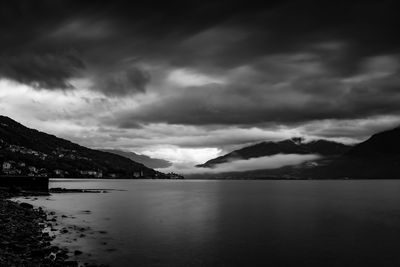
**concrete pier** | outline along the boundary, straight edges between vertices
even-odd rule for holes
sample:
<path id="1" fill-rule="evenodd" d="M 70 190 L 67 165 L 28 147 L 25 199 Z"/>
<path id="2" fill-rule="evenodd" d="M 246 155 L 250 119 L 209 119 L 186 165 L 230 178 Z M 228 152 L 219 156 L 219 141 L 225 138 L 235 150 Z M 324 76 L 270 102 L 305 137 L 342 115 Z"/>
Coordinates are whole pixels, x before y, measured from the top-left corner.
<path id="1" fill-rule="evenodd" d="M 47 177 L 41 177 L 19 176 L 0 176 L 0 187 L 7 188 L 20 188 L 20 189 L 28 191 L 47 192 L 49 191 L 49 178 Z"/>

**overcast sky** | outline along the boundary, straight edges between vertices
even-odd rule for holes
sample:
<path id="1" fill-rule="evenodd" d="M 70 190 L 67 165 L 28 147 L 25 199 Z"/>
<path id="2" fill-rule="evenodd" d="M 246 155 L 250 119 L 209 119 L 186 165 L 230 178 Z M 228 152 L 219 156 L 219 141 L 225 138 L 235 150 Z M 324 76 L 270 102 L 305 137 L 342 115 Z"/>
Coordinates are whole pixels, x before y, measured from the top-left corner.
<path id="1" fill-rule="evenodd" d="M 396 1 L 268 1 L 262 4 L 250 1 L 164 1 L 160 3 L 149 1 L 114 1 L 6 0 L 0 2 L 0 114 L 8 116 L 28 126 L 95 148 L 108 148 L 129 150 L 177 162 L 201 163 L 226 151 L 251 143 L 267 140 L 276 140 L 302 135 L 311 138 L 327 138 L 348 142 L 363 140 L 372 133 L 400 125 L 400 34 L 400 18 Z"/>

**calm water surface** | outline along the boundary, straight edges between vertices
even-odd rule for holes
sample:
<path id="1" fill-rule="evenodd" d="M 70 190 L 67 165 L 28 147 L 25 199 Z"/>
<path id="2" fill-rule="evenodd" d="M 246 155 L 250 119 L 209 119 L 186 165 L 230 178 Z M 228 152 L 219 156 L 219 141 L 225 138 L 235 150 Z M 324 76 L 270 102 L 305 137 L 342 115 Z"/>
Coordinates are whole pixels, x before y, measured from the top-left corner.
<path id="1" fill-rule="evenodd" d="M 62 180 L 51 182 L 51 187 L 117 189 L 104 194 L 84 193 L 54 194 L 50 197 L 40 197 L 31 203 L 56 212 L 62 225 L 76 225 L 90 228 L 83 238 L 72 232 L 55 239 L 60 243 L 83 251 L 82 259 L 88 259 L 113 266 L 361 266 L 369 265 L 382 266 L 400 266 L 400 181 L 392 180 L 368 181 L 216 181 L 204 180 L 182 181 L 153 180 Z M 68 215 L 64 219 L 59 215 Z"/>

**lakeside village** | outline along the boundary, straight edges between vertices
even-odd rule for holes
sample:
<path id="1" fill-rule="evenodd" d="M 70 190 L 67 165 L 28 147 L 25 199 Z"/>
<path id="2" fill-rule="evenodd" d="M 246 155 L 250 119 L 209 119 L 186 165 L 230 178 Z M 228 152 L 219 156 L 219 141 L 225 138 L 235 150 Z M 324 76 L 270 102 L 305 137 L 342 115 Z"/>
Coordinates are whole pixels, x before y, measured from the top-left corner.
<path id="1" fill-rule="evenodd" d="M 0 165 L 1 163 L 0 175 L 9 176 L 18 176 L 41 177 L 49 177 L 58 178 L 71 177 L 71 173 L 67 170 L 55 168 L 50 168 L 42 167 L 46 164 L 43 164 L 49 157 L 54 158 L 63 158 L 71 160 L 79 160 L 90 161 L 89 158 L 81 156 L 75 154 L 77 150 L 70 150 L 63 148 L 58 148 L 54 151 L 52 151 L 52 155 L 47 154 L 20 146 L 12 145 L 7 144 L 0 139 L 0 150 L 11 152 L 14 155 L 22 154 L 26 157 L 34 158 L 36 161 L 40 161 L 40 164 L 32 164 L 32 160 L 28 163 L 16 156 L 11 160 L 5 159 L 0 156 Z M 74 174 L 80 177 L 76 178 L 118 178 L 118 174 L 112 173 L 103 174 L 102 170 L 74 170 Z M 146 178 L 143 171 L 134 171 L 131 178 L 134 179 Z M 168 173 L 163 175 L 165 177 L 166 175 L 168 179 L 183 179 L 184 177 L 175 173 Z M 156 172 L 155 179 L 158 176 Z"/>

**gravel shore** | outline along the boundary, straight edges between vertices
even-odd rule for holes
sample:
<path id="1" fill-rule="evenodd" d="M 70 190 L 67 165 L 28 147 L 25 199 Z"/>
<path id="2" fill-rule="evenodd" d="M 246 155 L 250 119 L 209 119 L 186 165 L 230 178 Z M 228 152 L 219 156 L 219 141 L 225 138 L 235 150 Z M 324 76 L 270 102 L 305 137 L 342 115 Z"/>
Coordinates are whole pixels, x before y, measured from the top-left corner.
<path id="1" fill-rule="evenodd" d="M 30 267 L 41 266 L 96 266 L 87 264 L 80 264 L 76 261 L 68 260 L 68 250 L 50 244 L 54 237 L 43 231 L 46 227 L 50 227 L 55 224 L 54 218 L 48 217 L 48 214 L 40 208 L 35 208 L 31 205 L 27 203 L 17 203 L 8 199 L 17 195 L 4 191 L 0 191 L 0 266 L 25 266 Z"/>

